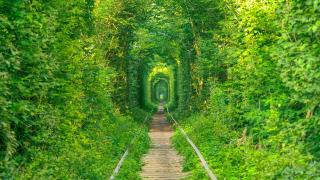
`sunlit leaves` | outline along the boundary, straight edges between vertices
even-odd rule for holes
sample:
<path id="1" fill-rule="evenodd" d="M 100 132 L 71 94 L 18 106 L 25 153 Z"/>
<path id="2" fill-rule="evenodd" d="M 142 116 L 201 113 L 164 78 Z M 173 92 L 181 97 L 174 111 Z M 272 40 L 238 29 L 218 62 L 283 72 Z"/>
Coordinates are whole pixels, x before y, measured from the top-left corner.
<path id="1" fill-rule="evenodd" d="M 55 178 L 100 178 L 108 176 L 113 168 L 114 161 L 117 161 L 119 155 L 114 153 L 110 157 L 110 151 L 121 152 L 128 143 L 133 133 L 139 127 L 128 117 L 123 117 L 116 115 L 112 95 L 117 90 L 115 80 L 119 81 L 123 73 L 118 68 L 113 70 L 111 60 L 125 59 L 129 41 L 124 37 L 130 29 L 135 26 L 135 12 L 140 12 L 134 1 L 130 1 L 130 8 L 126 1 L 122 2 L 99 1 L 104 7 L 95 6 L 95 1 L 91 0 L 63 1 L 49 1 L 35 0 L 33 1 L 14 1 L 6 3 L 1 2 L 0 27 L 0 107 L 0 177 L 5 178 L 16 177 L 22 179 L 36 178 L 40 179 Z M 110 144 L 110 140 L 105 141 L 105 136 L 113 136 L 115 141 Z M 127 14 L 122 10 L 131 8 L 131 13 Z M 144 150 L 149 142 L 144 138 Z M 125 92 L 116 92 L 122 96 L 127 97 Z M 145 116 L 145 112 L 140 112 L 138 116 Z M 124 128 L 120 125 L 128 123 L 128 127 Z"/>

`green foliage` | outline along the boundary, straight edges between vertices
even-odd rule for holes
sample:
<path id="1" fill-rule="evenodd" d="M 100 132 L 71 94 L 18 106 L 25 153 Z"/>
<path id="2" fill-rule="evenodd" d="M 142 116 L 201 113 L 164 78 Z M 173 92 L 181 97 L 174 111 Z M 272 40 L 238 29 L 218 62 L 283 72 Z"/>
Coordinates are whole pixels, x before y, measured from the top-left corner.
<path id="1" fill-rule="evenodd" d="M 139 175 L 139 173 L 143 164 L 142 161 L 142 154 L 148 153 L 147 152 L 148 147 L 149 149 L 150 143 L 149 145 L 150 142 L 148 134 L 146 133 L 146 129 L 142 129 L 144 130 L 139 134 L 138 138 L 135 142 L 130 151 L 128 157 L 124 163 L 120 172 L 117 178 L 118 179 L 142 179 Z"/>
<path id="2" fill-rule="evenodd" d="M 282 18 L 280 22 L 281 24 L 281 31 L 282 35 L 280 38 L 276 47 L 275 58 L 279 59 L 278 64 L 280 68 L 280 75 L 287 86 L 292 89 L 295 100 L 304 103 L 308 112 L 307 116 L 312 116 L 319 107 L 320 102 L 319 97 L 320 92 L 319 88 L 320 86 L 319 81 L 320 57 L 320 24 L 319 17 L 320 5 L 318 1 L 312 0 L 306 1 L 294 1 L 286 3 L 282 2 L 282 7 L 278 11 L 279 16 Z"/>
<path id="3" fill-rule="evenodd" d="M 125 161 L 132 162 L 130 161 L 138 162 L 142 155 L 147 149 L 149 144 L 149 140 L 147 136 L 146 129 L 143 129 L 127 117 L 111 117 L 108 119 L 102 119 L 99 122 L 88 125 L 80 132 L 70 134 L 56 142 L 56 144 L 47 151 L 38 152 L 31 163 L 27 164 L 25 168 L 17 174 L 18 177 L 24 179 L 41 179 L 45 178 L 60 179 L 104 179 L 109 177 L 112 173 L 119 160 L 132 139 L 136 135 L 140 138 L 132 145 L 134 146 L 130 152 L 130 157 Z M 129 170 L 122 175 L 124 177 L 131 177 L 131 174 L 137 173 L 140 167 L 139 164 L 129 164 L 124 166 Z"/>
<path id="4" fill-rule="evenodd" d="M 301 179 L 319 177 L 319 130 L 318 126 L 319 120 L 319 50 L 318 46 L 319 32 L 318 24 L 319 14 L 319 1 L 309 1 L 217 1 L 215 6 L 210 5 L 211 1 L 189 2 L 179 2 L 184 11 L 188 15 L 192 29 L 189 33 L 190 40 L 184 40 L 185 44 L 192 42 L 193 61 L 189 62 L 191 66 L 192 92 L 191 96 L 192 110 L 202 114 L 193 116 L 185 123 L 185 127 L 204 153 L 213 169 L 222 178 L 247 178 L 268 179 L 272 178 L 289 179 L 294 178 Z M 183 142 L 182 136 L 178 134 L 175 140 L 176 147 L 187 157 L 186 168 L 190 170 L 196 168 L 193 178 L 206 178 L 199 170 L 199 164 L 194 156 L 191 149 L 183 149 L 188 145 Z M 206 14 L 211 8 L 216 10 L 216 16 L 212 23 L 208 18 L 212 15 Z M 206 11 L 197 11 L 204 3 L 207 7 Z M 211 100 L 207 99 L 211 93 Z"/>
<path id="5" fill-rule="evenodd" d="M 272 178 L 283 179 L 296 179 L 317 178 L 319 174 L 319 163 L 315 163 L 310 155 L 304 154 L 303 145 L 301 144 L 292 143 L 293 139 L 300 138 L 296 131 L 300 128 L 298 124 L 290 125 L 286 122 L 277 121 L 277 123 L 273 122 L 278 115 L 274 111 L 270 116 L 266 125 L 262 130 L 268 134 L 268 138 L 260 138 L 258 143 L 254 140 L 258 134 L 252 133 L 248 133 L 245 127 L 242 132 L 235 128 L 230 123 L 230 118 L 232 118 L 233 110 L 230 104 L 226 104 L 227 99 L 223 92 L 217 90 L 210 101 L 214 101 L 211 107 L 212 114 L 207 116 L 199 115 L 194 115 L 183 122 L 183 126 L 187 133 L 199 148 L 208 162 L 211 168 L 220 179 L 268 179 Z M 185 170 L 193 171 L 191 179 L 207 179 L 206 174 L 199 162 L 198 157 L 194 154 L 193 150 L 181 134 L 177 132 L 173 140 L 176 147 L 186 158 L 184 166 Z"/>
<path id="6" fill-rule="evenodd" d="M 166 86 L 168 98 L 165 105 L 179 118 L 191 117 L 184 122 L 184 126 L 198 145 L 219 177 L 228 179 L 239 178 L 269 179 L 314 178 L 319 176 L 320 146 L 319 126 L 320 120 L 320 64 L 319 60 L 320 48 L 320 4 L 318 0 L 282 0 L 278 1 L 200 0 L 153 1 L 149 0 L 85 0 L 63 1 L 29 0 L 0 1 L 0 177 L 6 178 L 13 177 L 28 179 L 62 178 L 73 179 L 102 179 L 109 175 L 134 134 L 140 135 L 118 179 L 132 178 L 139 179 L 137 172 L 142 163 L 138 160 L 148 147 L 146 131 L 141 124 L 146 116 L 157 108 L 157 96 L 160 80 Z M 194 169 L 193 177 L 199 179 L 206 177 L 191 150 L 178 133 L 174 140 L 176 147 L 187 157 L 186 170 Z"/>
<path id="7" fill-rule="evenodd" d="M 0 106 L 0 177 L 5 178 L 36 179 L 56 178 L 61 179 L 103 179 L 109 176 L 126 147 L 137 132 L 142 136 L 137 144 L 140 148 L 133 152 L 132 160 L 138 160 L 148 146 L 147 131 L 137 131 L 142 128 L 138 123 L 133 121 L 130 117 L 118 115 L 118 97 L 128 97 L 127 85 L 117 80 L 126 78 L 121 69 L 122 64 L 115 64 L 114 60 L 123 62 L 128 59 L 122 54 L 126 52 L 129 42 L 123 35 L 134 28 L 136 19 L 130 17 L 135 13 L 139 14 L 140 10 L 133 8 L 140 3 L 126 1 L 116 2 L 111 0 L 99 1 L 88 0 L 66 1 L 49 1 L 35 0 L 33 1 L 23 1 L 1 2 L 0 27 L 1 34 L 0 39 Z M 142 122 L 147 113 L 141 110 L 134 116 Z M 136 173 L 137 169 L 132 169 L 131 173 Z M 131 15 L 124 13 L 132 11 Z M 130 164 L 134 167 L 140 168 L 134 164 Z"/>

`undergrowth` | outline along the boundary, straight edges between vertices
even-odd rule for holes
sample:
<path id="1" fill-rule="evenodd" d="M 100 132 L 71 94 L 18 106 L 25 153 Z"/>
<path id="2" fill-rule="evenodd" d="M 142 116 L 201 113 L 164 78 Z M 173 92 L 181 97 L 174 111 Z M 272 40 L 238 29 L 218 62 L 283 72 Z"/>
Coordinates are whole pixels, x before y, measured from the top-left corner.
<path id="1" fill-rule="evenodd" d="M 29 162 L 24 162 L 20 164 L 20 168 L 15 168 L 13 163 L 11 171 L 7 171 L 7 176 L 2 176 L 6 179 L 104 179 L 109 178 L 121 157 L 134 136 L 138 137 L 130 150 L 128 158 L 126 160 L 117 179 L 137 179 L 141 165 L 140 161 L 141 157 L 147 150 L 149 146 L 149 138 L 147 134 L 147 128 L 141 124 L 136 123 L 132 118 L 118 115 L 110 117 L 86 126 L 81 131 L 73 132 L 65 132 L 62 136 L 50 138 L 51 147 L 45 150 L 34 147 L 29 150 L 32 154 Z M 18 162 L 21 157 L 17 156 L 13 162 Z"/>
<path id="2" fill-rule="evenodd" d="M 258 144 L 254 143 L 252 135 L 248 135 L 244 132 L 235 131 L 224 122 L 211 116 L 207 117 L 200 115 L 194 115 L 186 120 L 183 124 L 184 129 L 198 147 L 208 162 L 211 168 L 218 177 L 218 179 L 319 179 L 320 174 L 319 169 L 320 165 L 312 160 L 312 156 L 303 153 L 302 144 L 287 144 L 280 140 L 283 133 L 278 134 Z M 184 167 L 184 171 L 192 171 L 192 175 L 190 179 L 208 179 L 197 157 L 190 146 L 179 131 L 176 131 L 173 141 L 176 148 L 185 158 Z"/>

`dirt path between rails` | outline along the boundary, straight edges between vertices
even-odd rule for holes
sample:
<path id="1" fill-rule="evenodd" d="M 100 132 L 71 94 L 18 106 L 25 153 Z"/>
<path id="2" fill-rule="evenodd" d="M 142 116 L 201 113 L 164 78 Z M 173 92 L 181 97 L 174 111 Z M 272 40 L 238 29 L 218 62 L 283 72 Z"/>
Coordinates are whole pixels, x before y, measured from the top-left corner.
<path id="1" fill-rule="evenodd" d="M 157 179 L 165 180 L 163 179 L 169 180 L 182 179 L 187 177 L 189 174 L 182 172 L 182 157 L 179 155 L 177 153 L 171 145 L 170 138 L 172 137 L 173 133 L 170 123 L 167 122 L 162 106 L 161 105 L 158 112 L 153 116 L 153 118 L 149 135 L 152 141 L 152 146 L 149 152 L 145 155 L 143 159 L 144 165 L 141 174 L 142 179 L 159 180 Z"/>

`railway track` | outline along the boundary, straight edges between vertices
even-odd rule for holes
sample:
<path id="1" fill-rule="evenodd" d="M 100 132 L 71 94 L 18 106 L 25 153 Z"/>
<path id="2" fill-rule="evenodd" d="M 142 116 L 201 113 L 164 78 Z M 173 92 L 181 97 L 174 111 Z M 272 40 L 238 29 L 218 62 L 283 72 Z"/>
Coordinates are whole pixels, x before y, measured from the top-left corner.
<path id="1" fill-rule="evenodd" d="M 160 106 L 158 111 L 153 117 L 150 130 L 149 135 L 152 141 L 152 146 L 148 154 L 145 155 L 143 159 L 144 165 L 140 175 L 141 175 L 142 179 L 158 180 L 163 179 L 169 180 L 182 179 L 188 177 L 188 173 L 182 172 L 182 168 L 181 164 L 183 160 L 181 156 L 177 154 L 177 153 L 171 145 L 170 139 L 173 135 L 173 131 L 169 122 L 167 122 L 162 106 Z"/>
<path id="2" fill-rule="evenodd" d="M 184 179 L 188 178 L 190 174 L 182 171 L 182 165 L 183 158 L 179 155 L 177 153 L 172 146 L 170 140 L 173 135 L 173 130 L 170 123 L 166 119 L 164 111 L 163 105 L 160 105 L 157 113 L 153 116 L 151 124 L 151 128 L 149 134 L 152 142 L 152 146 L 148 153 L 144 155 L 143 159 L 144 165 L 140 173 L 141 179 L 152 180 L 173 180 Z M 197 147 L 188 136 L 184 130 L 180 126 L 167 109 L 167 113 L 172 119 L 175 125 L 179 130 L 186 140 L 191 146 L 198 157 L 201 164 L 206 171 L 209 179 L 213 180 L 217 180 L 217 177 L 214 175 L 205 159 L 200 151 Z M 124 161 L 129 152 L 130 147 L 134 142 L 137 136 L 135 136 L 126 150 L 116 167 L 112 175 L 111 174 L 110 180 L 114 180 L 119 172 Z M 146 116 L 144 123 L 148 118 Z"/>

